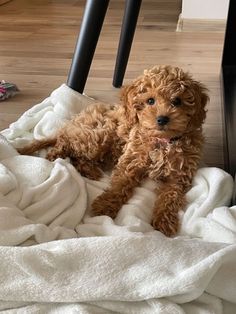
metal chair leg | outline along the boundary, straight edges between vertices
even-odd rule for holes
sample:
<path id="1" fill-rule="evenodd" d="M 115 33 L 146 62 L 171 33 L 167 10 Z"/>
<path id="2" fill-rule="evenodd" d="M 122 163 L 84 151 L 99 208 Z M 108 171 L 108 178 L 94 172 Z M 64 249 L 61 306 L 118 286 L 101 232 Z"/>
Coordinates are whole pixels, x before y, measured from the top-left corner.
<path id="1" fill-rule="evenodd" d="M 222 82 L 223 109 L 224 119 L 224 148 L 225 170 L 234 176 L 236 172 L 236 148 L 235 144 L 236 122 L 236 54 L 235 35 L 234 33 L 236 29 L 236 2 L 233 0 L 229 0 L 229 8 L 227 21 L 223 51 L 221 74 Z"/>
<path id="2" fill-rule="evenodd" d="M 67 82 L 68 86 L 78 92 L 82 93 L 84 89 L 91 64 L 98 40 L 105 16 L 108 6 L 110 0 L 105 0 L 101 1 L 97 0 L 87 0 L 79 36 L 77 42 Z"/>
<path id="3" fill-rule="evenodd" d="M 113 79 L 113 86 L 118 87 L 122 86 L 124 76 L 128 61 L 129 56 L 134 35 L 142 0 L 126 0 L 126 5 L 122 25 L 118 50 L 115 68 Z"/>

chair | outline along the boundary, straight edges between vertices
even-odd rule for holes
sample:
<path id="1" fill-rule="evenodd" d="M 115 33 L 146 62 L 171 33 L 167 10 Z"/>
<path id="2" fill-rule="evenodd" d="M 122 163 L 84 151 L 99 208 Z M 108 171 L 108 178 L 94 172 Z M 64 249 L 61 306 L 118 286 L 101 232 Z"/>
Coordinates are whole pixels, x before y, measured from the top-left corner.
<path id="1" fill-rule="evenodd" d="M 235 176 L 236 170 L 236 147 L 235 143 L 236 115 L 236 49 L 234 33 L 236 25 L 236 4 L 235 0 L 230 0 L 229 5 L 228 15 L 226 27 L 225 38 L 223 50 L 221 78 L 222 78 L 223 103 L 224 123 L 224 150 L 225 166 L 225 170 Z"/>
<path id="2" fill-rule="evenodd" d="M 109 0 L 87 0 L 83 17 L 79 36 L 77 42 L 68 78 L 67 85 L 76 91 L 82 93 L 85 85 L 96 47 L 107 10 L 109 2 Z M 121 87 L 128 61 L 137 22 L 138 17 L 142 0 L 126 0 L 124 15 L 121 30 L 117 56 L 116 61 L 113 80 L 113 87 Z"/>

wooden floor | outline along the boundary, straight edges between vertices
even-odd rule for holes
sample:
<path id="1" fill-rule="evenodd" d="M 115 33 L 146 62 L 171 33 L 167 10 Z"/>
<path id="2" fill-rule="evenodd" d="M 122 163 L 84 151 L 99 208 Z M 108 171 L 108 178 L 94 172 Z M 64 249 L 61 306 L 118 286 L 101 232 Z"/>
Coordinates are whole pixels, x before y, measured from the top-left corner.
<path id="1" fill-rule="evenodd" d="M 83 0 L 13 0 L 0 6 L 0 79 L 16 83 L 22 92 L 13 98 L 0 103 L 0 129 L 4 129 L 25 111 L 35 104 L 40 102 L 50 94 L 52 90 L 66 82 L 85 4 Z M 222 120 L 219 76 L 224 33 L 212 30 L 211 32 L 201 31 L 179 32 L 175 31 L 179 14 L 181 9 L 181 0 L 147 0 L 143 1 L 124 83 L 128 82 L 141 73 L 144 69 L 157 64 L 170 64 L 179 66 L 191 72 L 196 79 L 200 80 L 207 85 L 210 91 L 211 101 L 208 108 L 208 115 L 204 130 L 206 138 L 204 161 L 207 165 L 223 167 Z M 124 0 L 111 0 L 85 90 L 87 95 L 106 101 L 113 102 L 118 100 L 119 90 L 112 87 L 112 78 L 124 5 Z"/>

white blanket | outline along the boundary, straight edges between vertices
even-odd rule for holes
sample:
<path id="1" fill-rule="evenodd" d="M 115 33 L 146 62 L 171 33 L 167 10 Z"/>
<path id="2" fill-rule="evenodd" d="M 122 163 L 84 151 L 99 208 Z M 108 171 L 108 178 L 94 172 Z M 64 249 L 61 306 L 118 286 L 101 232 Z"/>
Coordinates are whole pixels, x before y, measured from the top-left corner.
<path id="1" fill-rule="evenodd" d="M 134 196 L 123 206 L 115 220 L 105 216 L 97 217 L 89 217 L 90 202 L 109 185 L 109 176 L 105 175 L 101 181 L 92 181 L 82 177 L 67 160 L 59 159 L 52 163 L 42 157 L 20 156 L 14 148 L 24 145 L 34 138 L 42 138 L 52 133 L 68 119 L 93 100 L 72 90 L 63 84 L 45 100 L 28 111 L 7 129 L 1 132 L 0 143 L 0 292 L 0 310 L 12 313 L 147 313 L 175 314 L 216 313 L 236 314 L 236 206 L 229 207 L 233 191 L 233 178 L 219 168 L 200 168 L 195 178 L 192 189 L 187 193 L 188 205 L 180 214 L 181 229 L 177 237 L 170 239 L 153 229 L 150 224 L 154 194 L 155 183 L 147 179 L 135 192 Z"/>

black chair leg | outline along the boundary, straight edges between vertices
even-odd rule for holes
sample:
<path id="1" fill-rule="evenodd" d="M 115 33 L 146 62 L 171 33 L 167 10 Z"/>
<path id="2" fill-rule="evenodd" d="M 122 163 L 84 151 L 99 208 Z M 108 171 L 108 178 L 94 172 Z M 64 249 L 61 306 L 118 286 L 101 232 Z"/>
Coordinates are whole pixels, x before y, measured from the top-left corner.
<path id="1" fill-rule="evenodd" d="M 70 70 L 67 83 L 69 87 L 78 92 L 82 93 L 84 89 L 91 64 L 98 40 L 105 16 L 109 2 L 109 0 L 87 0 L 85 9 L 82 21 L 80 32 L 77 42 Z"/>
<path id="2" fill-rule="evenodd" d="M 236 49 L 235 40 L 236 20 L 236 4 L 235 0 L 230 0 L 229 5 L 228 17 L 227 21 L 223 51 L 221 78 L 222 78 L 223 111 L 224 115 L 224 150 L 225 166 L 225 170 L 235 176 L 236 170 L 236 148 L 235 144 L 236 128 Z"/>
<path id="3" fill-rule="evenodd" d="M 142 0 L 126 0 L 126 5 L 122 25 L 118 50 L 116 61 L 115 69 L 113 79 L 113 86 L 118 87 L 122 86 L 124 76 L 128 61 L 129 56 L 134 35 Z"/>

